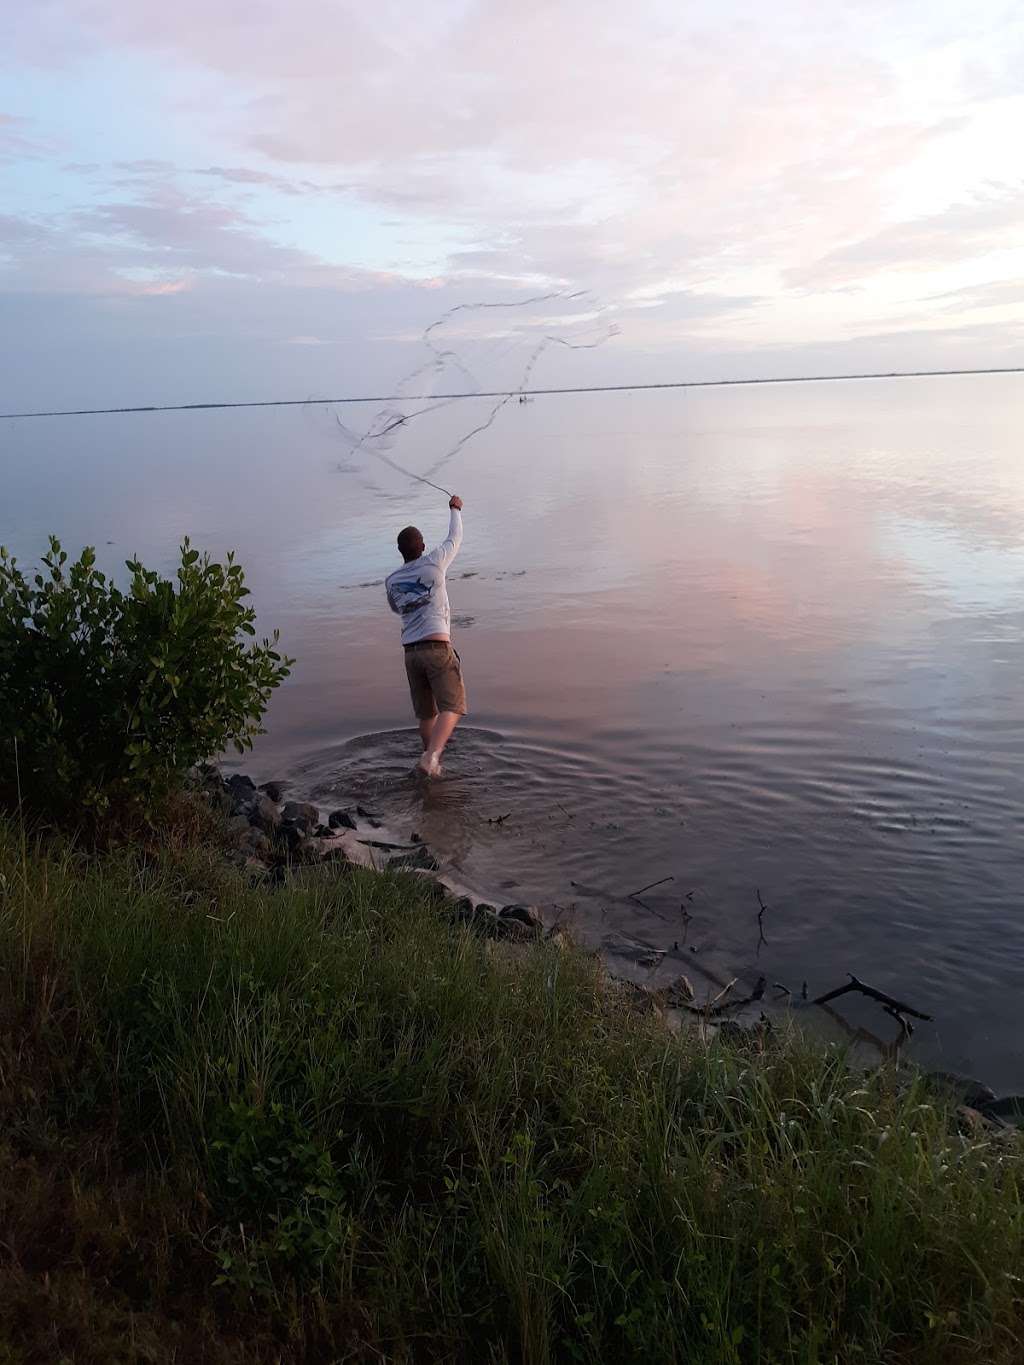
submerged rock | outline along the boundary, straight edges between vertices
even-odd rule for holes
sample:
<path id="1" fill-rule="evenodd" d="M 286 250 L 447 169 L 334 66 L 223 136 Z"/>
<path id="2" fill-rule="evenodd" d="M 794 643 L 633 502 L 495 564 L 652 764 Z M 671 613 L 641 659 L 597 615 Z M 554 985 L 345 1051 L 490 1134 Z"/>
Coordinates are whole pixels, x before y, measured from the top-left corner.
<path id="1" fill-rule="evenodd" d="M 345 828 L 354 830 L 358 827 L 355 815 L 351 809 L 338 809 L 329 813 L 328 824 L 331 829 Z"/>

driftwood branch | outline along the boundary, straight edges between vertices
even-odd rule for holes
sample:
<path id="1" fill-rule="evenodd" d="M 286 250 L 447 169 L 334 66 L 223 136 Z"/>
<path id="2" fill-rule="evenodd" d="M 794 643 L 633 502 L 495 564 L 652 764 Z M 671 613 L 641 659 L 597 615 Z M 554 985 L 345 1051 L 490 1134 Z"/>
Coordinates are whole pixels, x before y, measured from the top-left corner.
<path id="1" fill-rule="evenodd" d="M 674 876 L 668 876 L 628 894 L 628 898 L 635 898 L 641 895 L 645 892 L 670 882 L 674 881 Z"/>
<path id="2" fill-rule="evenodd" d="M 708 1006 L 711 1010 L 716 1006 L 725 1001 L 726 997 L 730 994 L 734 986 L 737 984 L 738 978 L 734 977 L 728 981 L 724 987 L 708 1002 Z"/>
<path id="3" fill-rule="evenodd" d="M 916 1009 L 863 982 L 851 973 L 849 983 L 814 999 L 811 1003 L 815 1005 L 823 1005 L 849 992 L 858 992 L 880 1003 L 895 1017 L 909 1015 L 921 1020 L 930 1021 L 933 1017 Z"/>
<path id="4" fill-rule="evenodd" d="M 764 915 L 768 908 L 764 903 L 758 887 L 756 894 L 759 906 L 758 918 L 759 940 L 756 955 L 759 955 L 760 947 L 768 942 L 764 934 L 763 921 Z"/>
<path id="5" fill-rule="evenodd" d="M 700 1016 L 710 1017 L 719 1015 L 726 1011 L 743 1007 L 761 1001 L 764 996 L 767 984 L 766 978 L 762 975 L 749 996 L 732 999 L 725 998 L 736 984 L 736 978 L 730 981 L 718 994 L 703 1005 L 697 1005 L 671 998 L 668 1003 L 675 1007 Z"/>
<path id="6" fill-rule="evenodd" d="M 884 1006 L 884 1012 L 897 1021 L 901 1028 L 901 1036 L 896 1045 L 897 1046 L 901 1045 L 909 1037 L 913 1036 L 914 1031 L 914 1027 L 904 1015 L 899 1011 L 889 1006 Z"/>

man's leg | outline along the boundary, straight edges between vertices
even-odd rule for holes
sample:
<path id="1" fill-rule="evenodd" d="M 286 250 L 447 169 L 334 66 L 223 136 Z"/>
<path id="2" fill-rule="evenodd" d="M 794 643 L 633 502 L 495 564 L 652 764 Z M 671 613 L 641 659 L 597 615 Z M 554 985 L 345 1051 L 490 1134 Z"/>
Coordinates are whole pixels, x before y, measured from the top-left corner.
<path id="1" fill-rule="evenodd" d="M 406 670 L 414 712 L 417 719 L 423 750 L 428 750 L 437 714 L 437 709 L 430 686 L 429 678 L 417 651 L 406 651 L 405 658 Z"/>
<path id="2" fill-rule="evenodd" d="M 441 711 L 434 722 L 429 744 L 425 746 L 426 757 L 439 762 L 442 753 L 461 718 L 461 714 L 448 711 Z"/>
<path id="3" fill-rule="evenodd" d="M 436 648 L 431 650 L 426 666 L 432 697 L 438 712 L 419 763 L 420 769 L 429 776 L 437 776 L 440 770 L 440 758 L 466 708 L 466 699 L 459 656 L 449 642 L 438 642 Z"/>

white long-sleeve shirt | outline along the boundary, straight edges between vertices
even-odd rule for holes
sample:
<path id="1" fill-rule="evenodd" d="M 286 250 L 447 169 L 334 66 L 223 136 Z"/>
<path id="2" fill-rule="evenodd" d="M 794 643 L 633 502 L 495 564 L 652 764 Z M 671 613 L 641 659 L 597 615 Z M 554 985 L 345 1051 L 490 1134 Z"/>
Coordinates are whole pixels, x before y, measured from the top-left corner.
<path id="1" fill-rule="evenodd" d="M 458 552 L 462 539 L 462 519 L 459 511 L 452 508 L 448 536 L 437 548 L 402 566 L 387 577 L 385 584 L 390 609 L 402 618 L 401 639 L 403 645 L 409 645 L 434 635 L 450 635 L 450 607 L 446 585 L 447 569 Z"/>

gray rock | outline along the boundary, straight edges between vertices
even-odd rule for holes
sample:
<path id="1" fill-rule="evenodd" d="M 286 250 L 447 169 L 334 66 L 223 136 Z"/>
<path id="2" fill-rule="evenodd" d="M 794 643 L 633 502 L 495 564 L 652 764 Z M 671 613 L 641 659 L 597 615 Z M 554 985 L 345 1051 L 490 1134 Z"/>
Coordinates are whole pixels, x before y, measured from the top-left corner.
<path id="1" fill-rule="evenodd" d="M 306 829 L 290 819 L 283 819 L 276 830 L 276 842 L 287 854 L 293 857 L 305 851 L 308 846 L 308 842 Z"/>
<path id="2" fill-rule="evenodd" d="M 484 930 L 489 937 L 505 941 L 516 942 L 535 942 L 539 936 L 538 931 L 529 928 L 520 921 L 513 919 L 503 919 L 498 916 L 493 916 L 484 922 Z"/>
<path id="3" fill-rule="evenodd" d="M 224 787 L 229 803 L 229 810 L 232 815 L 247 815 L 250 807 L 257 795 L 257 791 L 251 779 L 244 775 L 236 774 L 226 780 Z"/>
<path id="4" fill-rule="evenodd" d="M 227 820 L 226 827 L 228 834 L 234 842 L 240 842 L 245 841 L 251 828 L 247 817 L 243 813 L 233 816 Z"/>
<path id="5" fill-rule="evenodd" d="M 516 919 L 501 919 L 495 907 L 485 903 L 474 904 L 467 897 L 457 902 L 456 909 L 457 917 L 471 928 L 474 933 L 484 938 L 514 942 L 531 941 L 536 937 L 535 933 Z"/>
<path id="6" fill-rule="evenodd" d="M 250 826 L 243 841 L 243 846 L 248 848 L 253 855 L 260 858 L 270 857 L 272 850 L 271 839 L 260 829 Z"/>
<path id="7" fill-rule="evenodd" d="M 467 897 L 458 898 L 453 907 L 453 913 L 454 917 L 458 922 L 466 924 L 472 924 L 476 915 L 476 908 L 473 901 Z"/>
<path id="8" fill-rule="evenodd" d="M 355 830 L 357 827 L 357 821 L 355 815 L 351 809 L 337 809 L 330 813 L 328 819 L 328 824 L 331 829 L 344 828 Z"/>
<path id="9" fill-rule="evenodd" d="M 999 1119 L 1019 1125 L 1024 1125 L 1024 1096 L 1008 1096 L 1003 1098 L 980 1101 L 975 1106 L 986 1117 Z"/>
<path id="10" fill-rule="evenodd" d="M 762 1042 L 772 1031 L 772 1022 L 762 1013 L 758 1019 L 745 1022 L 734 1019 L 724 1019 L 716 1022 L 718 1036 L 722 1041 L 738 1044 L 750 1044 Z"/>
<path id="11" fill-rule="evenodd" d="M 398 870 L 423 870 L 433 872 L 439 871 L 440 864 L 425 846 L 421 844 L 411 851 L 399 853 L 389 859 L 388 864 L 389 869 Z"/>
<path id="12" fill-rule="evenodd" d="M 993 1090 L 977 1080 L 955 1073 L 936 1070 L 923 1073 L 922 1079 L 930 1089 L 956 1101 L 960 1105 L 970 1108 L 983 1109 L 998 1098 Z"/>
<path id="13" fill-rule="evenodd" d="M 267 835 L 273 835 L 280 823 L 282 818 L 276 806 L 271 798 L 264 794 L 257 794 L 245 811 L 250 824 Z"/>
<path id="14" fill-rule="evenodd" d="M 228 815 L 233 814 L 235 803 L 235 797 L 226 789 L 222 783 L 218 781 L 217 785 L 204 788 L 203 793 L 213 810 Z"/>
<path id="15" fill-rule="evenodd" d="M 319 813 L 317 807 L 309 803 L 295 802 L 287 802 L 281 812 L 282 821 L 293 823 L 307 833 L 315 828 L 319 822 Z"/>
<path id="16" fill-rule="evenodd" d="M 422 877 L 420 881 L 425 895 L 436 904 L 443 904 L 453 901 L 453 893 L 443 883 L 432 877 Z"/>
<path id="17" fill-rule="evenodd" d="M 539 913 L 534 907 L 518 904 L 511 904 L 503 907 L 499 912 L 499 918 L 505 921 L 516 921 L 538 934 L 543 931 L 543 922 Z"/>
<path id="18" fill-rule="evenodd" d="M 278 804 L 282 803 L 287 784 L 277 780 L 274 780 L 260 784 L 259 790 L 265 793 L 270 800 Z"/>

